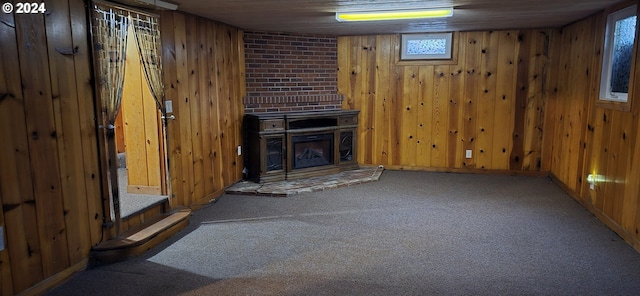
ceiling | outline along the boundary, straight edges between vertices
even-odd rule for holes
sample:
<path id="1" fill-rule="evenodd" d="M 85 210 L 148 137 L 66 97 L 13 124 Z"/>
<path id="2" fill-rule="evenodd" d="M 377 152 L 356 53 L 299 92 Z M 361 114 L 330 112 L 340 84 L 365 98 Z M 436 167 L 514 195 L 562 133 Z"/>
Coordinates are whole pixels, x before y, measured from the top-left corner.
<path id="1" fill-rule="evenodd" d="M 425 0 L 419 1 L 401 0 L 224 0 L 167 0 L 179 5 L 179 10 L 236 26 L 245 30 L 333 35 L 357 35 L 420 32 L 460 31 L 506 29 L 559 27 L 624 1 L 618 0 Z M 453 17 L 444 19 L 347 23 L 340 23 L 335 20 L 335 11 L 410 9 L 433 7 L 451 7 L 455 9 Z"/>

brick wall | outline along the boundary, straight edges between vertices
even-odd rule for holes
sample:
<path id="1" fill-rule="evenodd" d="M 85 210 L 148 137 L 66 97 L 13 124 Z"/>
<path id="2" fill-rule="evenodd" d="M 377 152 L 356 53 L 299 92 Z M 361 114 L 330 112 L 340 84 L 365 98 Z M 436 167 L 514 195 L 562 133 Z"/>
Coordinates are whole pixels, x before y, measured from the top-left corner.
<path id="1" fill-rule="evenodd" d="M 337 94 L 337 37 L 306 35 L 297 35 L 281 33 L 253 32 L 245 32 L 245 54 L 247 95 L 244 99 L 245 113 L 314 110 L 341 109 L 342 96 Z"/>

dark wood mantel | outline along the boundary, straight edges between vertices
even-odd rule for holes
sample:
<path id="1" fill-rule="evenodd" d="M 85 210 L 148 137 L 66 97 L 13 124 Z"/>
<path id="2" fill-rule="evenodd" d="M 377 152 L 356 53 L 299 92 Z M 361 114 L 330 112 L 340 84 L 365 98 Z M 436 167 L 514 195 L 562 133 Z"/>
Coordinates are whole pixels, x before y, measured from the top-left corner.
<path id="1" fill-rule="evenodd" d="M 245 147 L 246 155 L 245 164 L 248 170 L 248 178 L 257 182 L 274 181 L 303 178 L 340 172 L 346 170 L 358 168 L 355 152 L 356 147 L 358 120 L 358 110 L 331 110 L 329 111 L 287 112 L 247 114 L 245 118 Z M 311 141 L 317 137 L 324 143 L 326 153 L 318 153 L 326 157 L 326 162 L 311 167 L 296 165 L 296 152 L 295 145 Z"/>

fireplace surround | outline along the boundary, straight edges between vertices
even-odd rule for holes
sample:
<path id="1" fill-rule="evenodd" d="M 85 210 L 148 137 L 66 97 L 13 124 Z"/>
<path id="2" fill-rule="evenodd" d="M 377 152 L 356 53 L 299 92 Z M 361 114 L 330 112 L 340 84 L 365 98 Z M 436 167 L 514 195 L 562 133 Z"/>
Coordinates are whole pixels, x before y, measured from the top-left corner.
<path id="1" fill-rule="evenodd" d="M 257 113 L 245 115 L 244 129 L 245 139 L 245 164 L 248 170 L 247 175 L 248 179 L 258 182 L 263 182 L 298 179 L 340 172 L 346 170 L 359 168 L 355 156 L 359 110 L 331 110 L 329 111 L 282 112 Z"/>

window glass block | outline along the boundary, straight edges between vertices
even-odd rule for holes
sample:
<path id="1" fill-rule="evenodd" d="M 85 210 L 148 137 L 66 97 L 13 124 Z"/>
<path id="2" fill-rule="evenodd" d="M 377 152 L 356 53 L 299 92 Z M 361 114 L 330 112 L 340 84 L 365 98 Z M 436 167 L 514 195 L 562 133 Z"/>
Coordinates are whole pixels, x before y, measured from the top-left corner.
<path id="1" fill-rule="evenodd" d="M 613 47 L 613 56 L 611 68 L 611 91 L 619 93 L 628 93 L 630 72 L 632 59 L 632 52 L 635 36 L 636 20 L 636 16 L 632 16 L 627 18 L 619 20 L 615 24 Z"/>
<path id="2" fill-rule="evenodd" d="M 419 40 L 407 40 L 407 54 L 414 55 L 432 55 L 436 54 L 440 55 L 446 53 L 446 39 L 423 39 Z"/>

